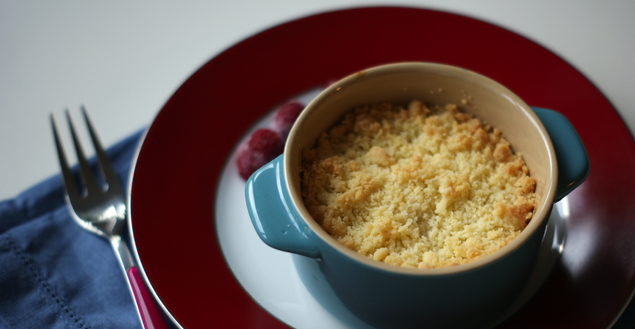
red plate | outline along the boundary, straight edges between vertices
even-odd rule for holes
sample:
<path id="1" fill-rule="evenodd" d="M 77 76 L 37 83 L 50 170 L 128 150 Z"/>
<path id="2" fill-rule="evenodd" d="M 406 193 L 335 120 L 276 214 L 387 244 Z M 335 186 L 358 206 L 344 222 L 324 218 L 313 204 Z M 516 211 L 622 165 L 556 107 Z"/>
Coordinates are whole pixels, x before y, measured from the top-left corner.
<path id="1" fill-rule="evenodd" d="M 545 285 L 523 309 L 503 324 L 503 328 L 605 328 L 618 315 L 635 285 L 635 223 L 632 219 L 635 211 L 635 143 L 621 119 L 604 96 L 576 69 L 543 47 L 525 38 L 496 26 L 466 17 L 435 11 L 404 8 L 361 8 L 325 13 L 282 24 L 242 41 L 205 64 L 180 87 L 155 118 L 140 149 L 131 186 L 131 220 L 137 252 L 148 280 L 160 300 L 178 323 L 184 327 L 282 328 L 286 327 L 253 302 L 234 279 L 223 260 L 214 231 L 213 205 L 219 175 L 228 156 L 243 133 L 276 104 L 327 81 L 374 65 L 404 61 L 425 61 L 447 63 L 482 73 L 507 86 L 532 106 L 554 109 L 565 115 L 578 131 L 590 157 L 591 171 L 588 180 L 570 195 L 571 213 L 563 254 Z"/>

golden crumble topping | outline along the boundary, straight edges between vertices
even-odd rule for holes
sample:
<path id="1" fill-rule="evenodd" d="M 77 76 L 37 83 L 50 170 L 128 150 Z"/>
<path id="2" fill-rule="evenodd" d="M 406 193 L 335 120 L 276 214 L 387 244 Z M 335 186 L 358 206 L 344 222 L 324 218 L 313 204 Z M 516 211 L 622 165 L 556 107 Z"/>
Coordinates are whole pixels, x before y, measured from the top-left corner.
<path id="1" fill-rule="evenodd" d="M 492 253 L 507 244 L 523 230 L 533 213 L 536 181 L 531 177 L 520 154 L 514 154 L 501 133 L 452 105 L 428 107 L 420 101 L 412 101 L 406 108 L 386 103 L 360 107 L 345 116 L 343 122 L 319 136 L 316 149 L 303 149 L 302 170 L 302 196 L 308 211 L 323 228 L 345 246 L 369 258 L 398 266 L 426 268 L 450 266 L 465 263 Z"/>

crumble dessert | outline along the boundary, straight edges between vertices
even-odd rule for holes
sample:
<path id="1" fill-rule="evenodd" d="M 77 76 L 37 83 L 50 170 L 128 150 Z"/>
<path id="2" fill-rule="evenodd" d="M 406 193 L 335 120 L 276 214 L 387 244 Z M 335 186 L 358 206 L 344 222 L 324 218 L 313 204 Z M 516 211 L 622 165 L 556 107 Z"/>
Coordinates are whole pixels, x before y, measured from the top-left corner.
<path id="1" fill-rule="evenodd" d="M 346 247 L 374 260 L 403 267 L 431 268 L 458 265 L 478 259 L 500 249 L 521 233 L 533 215 L 536 181 L 531 177 L 520 154 L 515 154 L 499 130 L 491 127 L 469 114 L 461 111 L 455 104 L 426 106 L 423 102 L 414 100 L 405 107 L 386 103 L 362 106 L 347 114 L 341 123 L 321 134 L 314 149 L 303 149 L 301 176 L 302 196 L 309 213 L 331 235 Z"/>

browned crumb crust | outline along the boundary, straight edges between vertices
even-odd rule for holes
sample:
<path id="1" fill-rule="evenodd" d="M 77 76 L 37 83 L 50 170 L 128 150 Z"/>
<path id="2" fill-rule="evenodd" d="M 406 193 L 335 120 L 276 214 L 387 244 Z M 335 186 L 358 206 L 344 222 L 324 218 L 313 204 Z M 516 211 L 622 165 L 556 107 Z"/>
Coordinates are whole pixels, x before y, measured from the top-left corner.
<path id="1" fill-rule="evenodd" d="M 413 101 L 406 108 L 385 103 L 359 107 L 345 117 L 341 123 L 319 137 L 316 149 L 303 149 L 302 176 L 302 195 L 307 208 L 315 220 L 330 234 L 347 247 L 369 258 L 399 266 L 426 268 L 450 266 L 465 263 L 487 255 L 503 247 L 518 235 L 533 216 L 535 183 L 521 156 L 513 153 L 508 143 L 497 129 L 493 129 L 467 113 L 460 112 L 454 104 L 430 109 L 419 101 Z"/>

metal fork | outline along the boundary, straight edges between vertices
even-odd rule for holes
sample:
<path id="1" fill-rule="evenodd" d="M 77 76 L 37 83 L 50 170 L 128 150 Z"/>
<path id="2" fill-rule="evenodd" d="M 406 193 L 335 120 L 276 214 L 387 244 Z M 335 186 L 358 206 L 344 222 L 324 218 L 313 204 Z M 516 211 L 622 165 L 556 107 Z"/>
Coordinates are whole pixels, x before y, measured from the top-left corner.
<path id="1" fill-rule="evenodd" d="M 100 172 L 101 182 L 97 179 L 92 170 L 82 148 L 71 117 L 67 109 L 66 115 L 77 155 L 81 180 L 81 185 L 76 181 L 66 158 L 62 143 L 60 139 L 53 114 L 49 115 L 58 155 L 63 180 L 66 191 L 68 205 L 76 216 L 72 216 L 80 226 L 89 231 L 105 238 L 110 242 L 121 268 L 126 276 L 129 289 L 136 307 L 139 318 L 144 328 L 167 328 L 166 322 L 145 286 L 134 264 L 133 259 L 125 241 L 120 237 L 126 221 L 126 206 L 124 193 L 118 178 L 101 144 L 90 119 L 83 105 L 81 110 L 93 143 Z"/>

